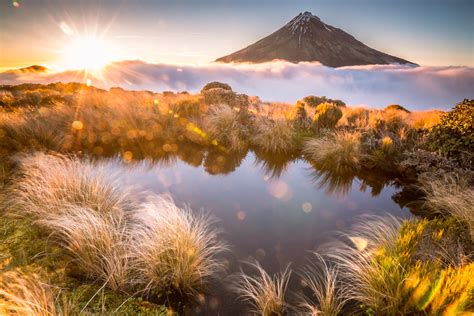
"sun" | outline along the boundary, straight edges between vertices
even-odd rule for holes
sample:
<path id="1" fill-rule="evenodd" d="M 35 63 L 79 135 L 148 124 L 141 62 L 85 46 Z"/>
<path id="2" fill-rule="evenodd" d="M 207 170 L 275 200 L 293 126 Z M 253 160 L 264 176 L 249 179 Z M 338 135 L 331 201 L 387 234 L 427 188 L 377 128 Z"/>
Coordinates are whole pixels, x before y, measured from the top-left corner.
<path id="1" fill-rule="evenodd" d="M 78 69 L 90 71 L 99 70 L 107 64 L 111 62 L 110 48 L 104 40 L 100 38 L 92 36 L 82 36 L 80 37 L 75 37 L 72 41 L 67 44 L 63 51 L 64 62 L 64 66 L 70 69 Z"/>

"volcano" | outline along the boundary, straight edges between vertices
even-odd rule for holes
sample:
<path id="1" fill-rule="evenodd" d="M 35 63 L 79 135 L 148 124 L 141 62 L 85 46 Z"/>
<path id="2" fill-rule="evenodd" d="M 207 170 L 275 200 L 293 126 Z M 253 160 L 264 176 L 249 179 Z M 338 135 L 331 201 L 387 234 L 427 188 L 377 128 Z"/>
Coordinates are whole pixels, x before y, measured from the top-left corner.
<path id="1" fill-rule="evenodd" d="M 226 56 L 217 59 L 216 62 L 233 63 L 260 63 L 275 60 L 284 60 L 295 63 L 302 62 L 317 62 L 330 67 L 338 67 L 360 65 L 385 64 L 415 64 L 411 62 L 379 51 L 369 47 L 356 39 L 351 35 L 340 29 L 324 23 L 316 16 L 308 12 L 304 12 L 292 19 L 289 23 L 270 35 L 243 49 Z"/>

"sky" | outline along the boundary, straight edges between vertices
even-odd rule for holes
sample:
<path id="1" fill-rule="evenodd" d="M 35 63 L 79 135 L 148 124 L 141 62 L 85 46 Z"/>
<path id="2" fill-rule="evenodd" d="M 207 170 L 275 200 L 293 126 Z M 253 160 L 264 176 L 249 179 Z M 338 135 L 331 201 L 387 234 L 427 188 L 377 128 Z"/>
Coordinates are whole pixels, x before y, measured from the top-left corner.
<path id="1" fill-rule="evenodd" d="M 96 34 L 107 46 L 107 60 L 141 60 L 149 63 L 204 64 L 242 48 L 271 33 L 285 24 L 300 12 L 310 11 L 328 24 L 341 28 L 371 47 L 425 66 L 465 66 L 474 67 L 474 0 L 310 0 L 151 0 L 147 1 L 105 0 L 99 1 L 67 0 L 0 0 L 0 68 L 24 67 L 33 64 L 68 67 L 65 55 L 74 44 L 69 33 L 71 31 L 81 34 Z"/>

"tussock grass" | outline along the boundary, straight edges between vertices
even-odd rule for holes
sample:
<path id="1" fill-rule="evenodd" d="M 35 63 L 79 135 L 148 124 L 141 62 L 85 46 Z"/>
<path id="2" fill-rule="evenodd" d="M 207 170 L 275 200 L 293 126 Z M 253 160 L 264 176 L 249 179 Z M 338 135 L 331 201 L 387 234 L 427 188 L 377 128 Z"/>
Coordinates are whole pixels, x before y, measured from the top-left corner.
<path id="1" fill-rule="evenodd" d="M 223 104 L 213 106 L 210 110 L 206 122 L 206 130 L 208 134 L 208 138 L 211 140 L 216 140 L 220 144 L 232 151 L 240 151 L 244 150 L 248 147 L 248 143 L 245 137 L 246 131 L 248 127 L 242 124 L 241 120 L 239 118 L 239 113 L 227 105 Z"/>
<path id="2" fill-rule="evenodd" d="M 0 314 L 5 315 L 17 315 L 28 316 L 32 315 L 39 316 L 55 316 L 58 312 L 55 305 L 55 297 L 52 288 L 47 284 L 41 282 L 35 274 L 23 274 L 17 271 L 10 271 L 0 274 Z"/>
<path id="3" fill-rule="evenodd" d="M 296 145 L 294 139 L 295 135 L 290 122 L 286 120 L 278 119 L 271 119 L 264 117 L 259 117 L 255 123 L 255 130 L 251 136 L 251 143 L 255 146 L 264 151 L 278 154 L 283 153 L 290 153 L 296 149 Z"/>
<path id="4" fill-rule="evenodd" d="M 426 195 L 425 200 L 425 206 L 437 213 L 444 214 L 448 214 L 463 222 L 468 226 L 472 240 L 474 240 L 474 210 L 473 206 L 474 190 L 472 185 L 473 181 L 473 176 L 469 172 L 462 175 L 458 173 L 451 173 L 449 174 L 425 174 L 420 177 L 421 189 Z"/>
<path id="5" fill-rule="evenodd" d="M 81 206 L 71 206 L 65 208 L 63 213 L 54 213 L 44 218 L 37 221 L 37 223 L 51 231 L 53 236 L 61 247 L 67 252 L 82 274 L 93 280 L 101 281 L 113 290 L 126 290 L 129 282 L 129 256 L 126 250 L 124 218 L 115 213 L 101 213 L 89 208 Z"/>
<path id="6" fill-rule="evenodd" d="M 77 157 L 68 157 L 61 155 L 50 155 L 43 153 L 36 153 L 30 156 L 23 156 L 18 159 L 19 165 L 19 177 L 12 189 L 10 196 L 10 200 L 20 215 L 32 216 L 37 219 L 43 219 L 52 214 L 60 214 L 66 212 L 70 205 L 89 208 L 100 213 L 115 213 L 120 215 L 133 207 L 133 203 L 129 196 L 127 190 L 123 189 L 119 182 L 120 176 L 108 170 L 105 164 L 97 163 L 87 160 L 82 160 Z"/>
<path id="7" fill-rule="evenodd" d="M 241 299 L 250 303 L 252 307 L 253 312 L 263 316 L 284 315 L 288 308 L 288 306 L 285 300 L 285 295 L 289 279 L 291 275 L 291 271 L 288 266 L 283 272 L 270 276 L 258 263 L 250 265 L 256 270 L 257 274 L 254 276 L 247 275 L 243 271 L 236 276 L 236 280 L 234 284 L 234 291 L 238 294 Z"/>
<path id="8" fill-rule="evenodd" d="M 391 216 L 387 217 L 377 217 L 361 221 L 358 226 L 354 228 L 353 232 L 347 235 L 348 242 L 340 245 L 330 253 L 329 257 L 336 262 L 343 280 L 348 299 L 353 300 L 386 314 L 394 314 L 398 309 L 402 300 L 401 296 L 404 277 L 403 266 L 397 257 L 386 256 L 387 263 L 382 260 L 376 260 L 374 256 L 382 247 L 393 248 L 402 222 Z"/>
<path id="9" fill-rule="evenodd" d="M 410 126 L 416 129 L 423 129 L 430 130 L 441 121 L 441 117 L 444 113 L 443 111 L 435 110 L 431 110 L 429 111 L 412 112 L 409 116 L 409 122 Z"/>
<path id="10" fill-rule="evenodd" d="M 456 314 L 469 311 L 472 307 L 469 302 L 474 286 L 474 281 L 468 276 L 474 266 L 471 262 L 462 260 L 457 263 L 453 260 L 447 260 L 446 256 L 436 252 L 443 247 L 441 241 L 443 236 L 448 234 L 452 237 L 451 224 L 445 221 L 411 220 L 402 222 L 392 216 L 387 217 L 373 217 L 362 219 L 359 225 L 354 228 L 353 232 L 345 235 L 347 241 L 339 244 L 334 244 L 328 255 L 338 267 L 343 288 L 349 300 L 356 302 L 367 312 L 386 315 L 415 314 L 419 313 L 434 314 Z"/>
<path id="11" fill-rule="evenodd" d="M 348 300 L 344 287 L 342 287 L 338 278 L 338 266 L 330 266 L 328 262 L 320 255 L 316 253 L 313 253 L 315 259 L 302 271 L 302 280 L 311 292 L 312 297 L 302 296 L 300 305 L 302 312 L 306 315 L 325 315 L 332 316 L 341 315 L 343 309 Z"/>
<path id="12" fill-rule="evenodd" d="M 357 170 L 360 168 L 360 161 L 362 157 L 361 140 L 361 133 L 357 132 L 337 132 L 337 133 L 319 138 L 308 139 L 303 145 L 303 153 L 309 157 L 309 159 L 313 161 L 324 170 L 339 170 L 340 173 Z"/>
<path id="13" fill-rule="evenodd" d="M 138 209 L 133 212 L 132 219 L 134 223 L 129 230 L 133 241 L 130 250 L 136 274 L 135 282 L 145 293 L 154 294 L 164 294 L 168 290 L 172 290 L 178 294 L 191 297 L 204 288 L 208 281 L 224 269 L 223 261 L 218 256 L 227 248 L 221 240 L 217 230 L 212 227 L 214 221 L 206 215 L 195 215 L 189 207 L 180 208 L 169 198 L 161 196 L 155 196 L 145 203 Z"/>

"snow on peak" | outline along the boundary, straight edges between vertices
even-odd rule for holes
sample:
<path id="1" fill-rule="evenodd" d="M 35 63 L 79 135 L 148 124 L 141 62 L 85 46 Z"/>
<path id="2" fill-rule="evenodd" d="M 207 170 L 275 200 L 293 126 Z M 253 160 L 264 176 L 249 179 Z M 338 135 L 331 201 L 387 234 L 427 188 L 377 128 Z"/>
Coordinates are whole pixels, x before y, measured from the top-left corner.
<path id="1" fill-rule="evenodd" d="M 309 27 L 308 22 L 309 22 L 314 19 L 320 21 L 320 19 L 316 16 L 314 16 L 311 12 L 307 11 L 303 12 L 305 13 L 301 13 L 290 21 L 285 27 L 289 28 L 293 35 L 294 34 L 299 33 L 300 35 L 302 34 L 306 34 L 308 31 Z"/>

